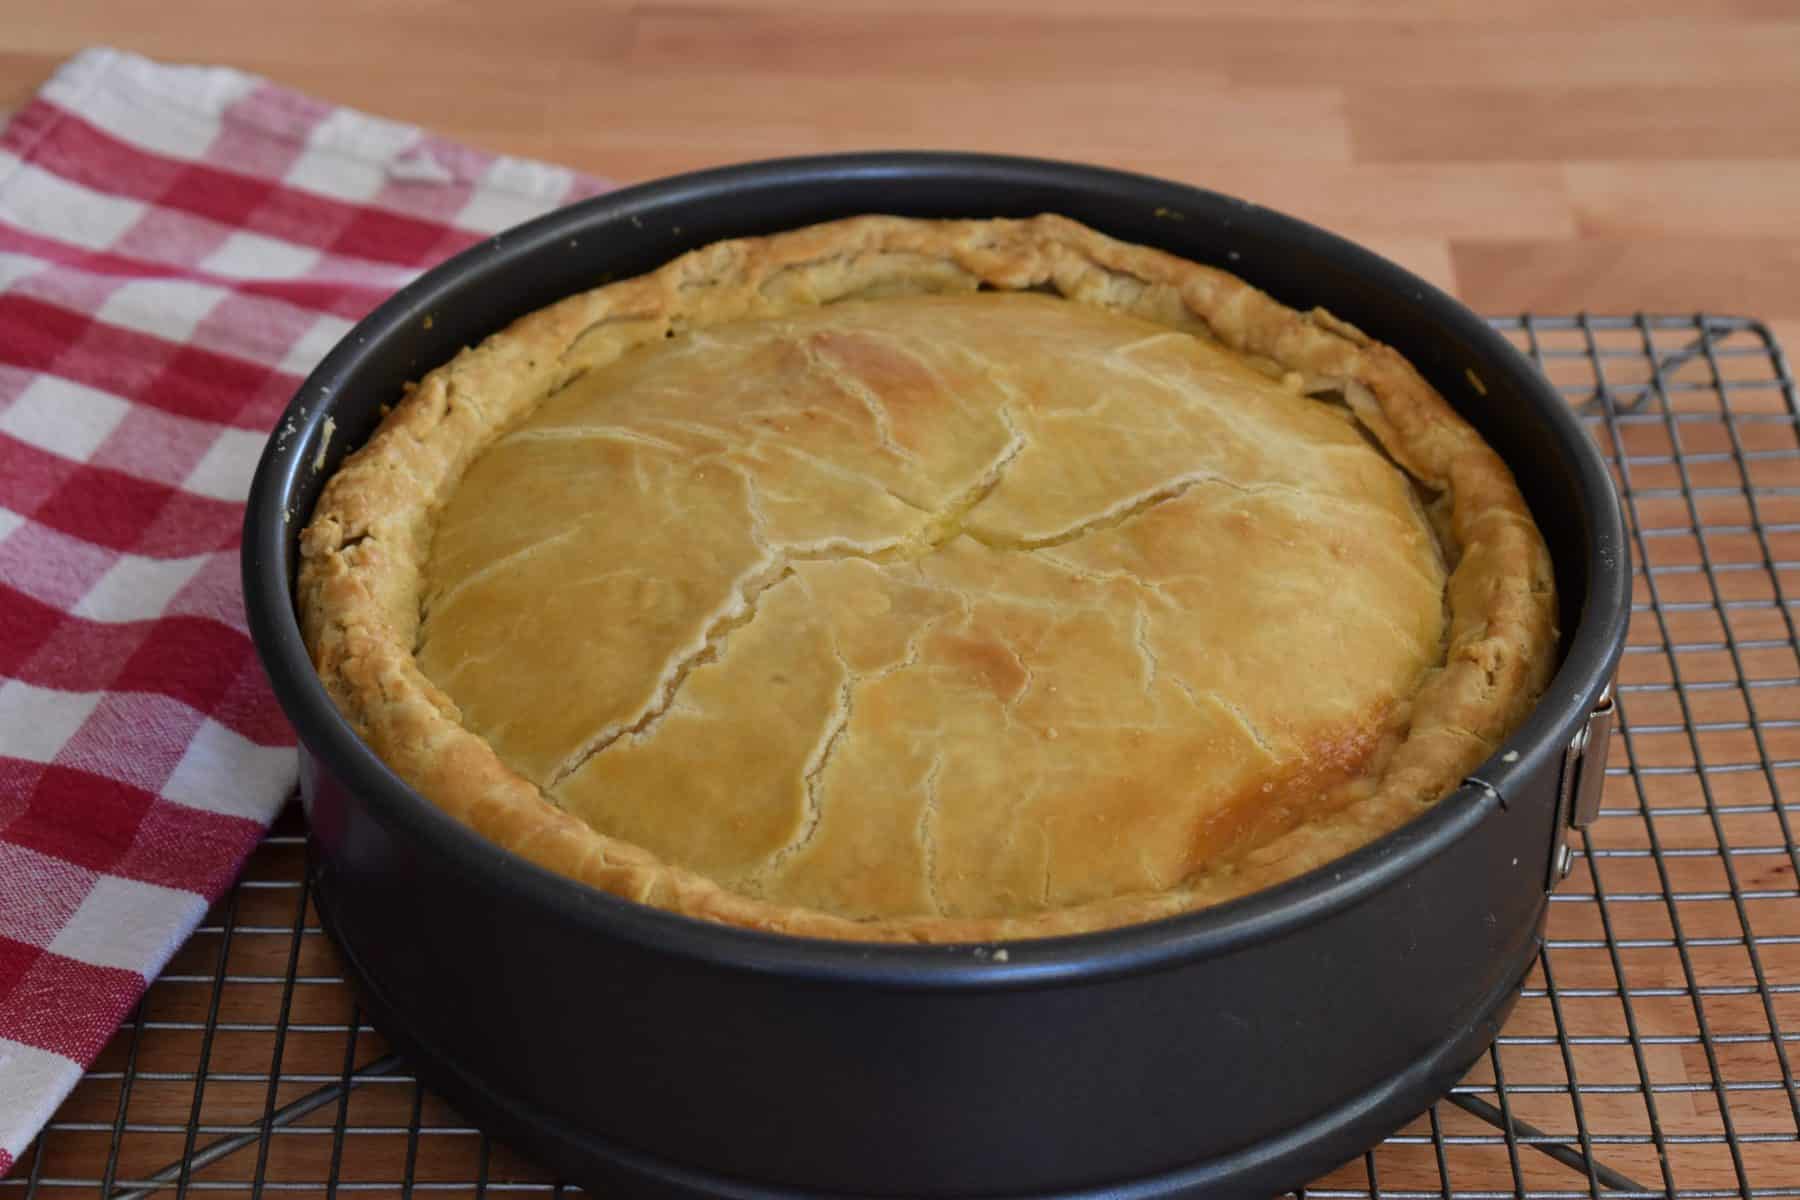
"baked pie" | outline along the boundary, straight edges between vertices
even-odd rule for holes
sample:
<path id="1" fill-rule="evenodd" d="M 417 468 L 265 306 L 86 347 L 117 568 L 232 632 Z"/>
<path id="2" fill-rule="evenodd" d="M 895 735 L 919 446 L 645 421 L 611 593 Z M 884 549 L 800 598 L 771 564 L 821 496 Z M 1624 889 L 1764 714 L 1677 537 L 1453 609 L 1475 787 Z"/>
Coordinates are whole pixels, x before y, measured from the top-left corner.
<path id="1" fill-rule="evenodd" d="M 554 871 L 640 903 L 741 926 L 820 938 L 985 942 L 1073 933 L 1164 917 L 1246 894 L 1314 868 L 1395 828 L 1448 794 L 1525 716 L 1553 668 L 1555 599 L 1547 550 L 1504 463 L 1399 354 L 1322 311 L 1297 313 L 1231 275 L 1056 218 L 937 222 L 871 216 L 705 247 L 642 277 L 595 288 L 525 317 L 421 379 L 329 482 L 303 538 L 298 603 L 312 659 L 336 703 L 376 752 L 420 793 L 488 838 Z"/>

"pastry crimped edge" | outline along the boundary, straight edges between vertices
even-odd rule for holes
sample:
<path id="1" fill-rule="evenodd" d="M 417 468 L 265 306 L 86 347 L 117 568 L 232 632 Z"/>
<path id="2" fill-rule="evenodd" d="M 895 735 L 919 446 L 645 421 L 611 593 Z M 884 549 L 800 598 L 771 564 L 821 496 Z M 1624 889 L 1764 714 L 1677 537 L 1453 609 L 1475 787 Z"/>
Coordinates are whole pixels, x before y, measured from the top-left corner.
<path id="1" fill-rule="evenodd" d="M 1505 463 L 1400 354 L 1323 311 L 1296 312 L 1229 273 L 1107 237 L 1065 218 L 1047 215 L 1024 220 L 929 221 L 871 215 L 706 246 L 645 275 L 575 295 L 526 316 L 422 378 L 327 483 L 302 540 L 297 599 L 303 635 L 327 692 L 364 740 L 413 788 L 481 835 L 547 869 L 625 898 L 697 918 L 790 935 L 872 941 L 985 942 L 1078 933 L 1167 917 L 1261 890 L 1344 855 L 1402 824 L 1449 793 L 1524 718 L 1554 666 L 1555 598 L 1548 552 Z M 1424 487 L 1448 500 L 1438 525 L 1451 560 L 1445 657 L 1412 698 L 1411 726 L 1368 797 L 1158 892 L 1130 894 L 1030 914 L 971 918 L 924 915 L 865 920 L 753 898 L 603 833 L 562 810 L 459 721 L 455 702 L 423 674 L 413 655 L 434 518 L 470 463 L 496 436 L 577 375 L 683 330 L 882 295 L 971 290 L 1052 290 L 1069 300 L 1133 315 L 1212 339 L 1279 372 L 1298 372 L 1305 391 L 1338 394 L 1388 455 Z"/>

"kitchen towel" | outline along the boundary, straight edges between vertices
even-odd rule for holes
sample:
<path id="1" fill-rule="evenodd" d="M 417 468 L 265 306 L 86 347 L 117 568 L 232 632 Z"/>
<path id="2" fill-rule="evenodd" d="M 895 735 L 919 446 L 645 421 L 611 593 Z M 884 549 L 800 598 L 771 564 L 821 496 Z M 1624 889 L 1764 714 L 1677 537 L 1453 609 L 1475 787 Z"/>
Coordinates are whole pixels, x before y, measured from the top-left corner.
<path id="1" fill-rule="evenodd" d="M 414 128 L 332 106 L 228 68 L 167 66 L 107 48 L 72 58 L 0 132 L 0 1176 L 10 1168 L 177 948 L 228 886 L 295 785 L 296 753 L 245 631 L 237 552 L 245 491 L 269 429 L 309 369 L 364 313 L 423 269 L 509 225 L 602 189 L 599 183 L 555 167 L 481 153 Z"/>

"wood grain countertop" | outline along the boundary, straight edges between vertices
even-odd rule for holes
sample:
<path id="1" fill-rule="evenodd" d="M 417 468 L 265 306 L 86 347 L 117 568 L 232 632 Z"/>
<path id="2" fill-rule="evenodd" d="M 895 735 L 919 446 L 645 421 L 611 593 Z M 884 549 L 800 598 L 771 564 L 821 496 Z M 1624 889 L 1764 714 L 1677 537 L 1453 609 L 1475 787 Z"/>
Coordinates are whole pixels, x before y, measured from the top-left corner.
<path id="1" fill-rule="evenodd" d="M 1511 0 L 1504 4 L 1301 0 L 500 0 L 320 0 L 247 6 L 240 0 L 16 0 L 0 5 L 0 109 L 16 108 L 73 51 L 104 43 L 167 60 L 225 64 L 492 150 L 552 160 L 623 183 L 743 159 L 834 150 L 914 147 L 1016 152 L 1115 164 L 1222 190 L 1307 218 L 1398 260 L 1489 314 L 1706 310 L 1764 318 L 1793 353 L 1800 343 L 1800 4 L 1790 0 Z M 1608 911 L 1584 860 L 1552 911 L 1559 985 L 1534 976 L 1508 1030 L 1514 1092 L 1496 1091 L 1487 1065 L 1472 1074 L 1533 1128 L 1597 1130 L 1603 1158 L 1659 1195 L 1789 1195 L 1800 1172 L 1800 1101 L 1785 1049 L 1800 1027 L 1800 901 L 1782 786 L 1800 775 L 1800 689 L 1773 602 L 1749 586 L 1777 573 L 1800 589 L 1800 574 L 1750 548 L 1727 593 L 1705 594 L 1688 521 L 1742 522 L 1743 493 L 1722 476 L 1688 517 L 1663 466 L 1635 482 L 1651 497 L 1637 519 L 1676 536 L 1643 542 L 1670 560 L 1669 608 L 1634 623 L 1629 702 L 1643 733 L 1614 745 L 1634 766 L 1608 781 L 1607 802 L 1628 815 L 1588 838 L 1614 898 Z M 328 1169 L 386 1196 L 406 1193 L 415 1175 L 452 1195 L 471 1177 L 544 1181 L 527 1165 L 495 1157 L 431 1099 L 394 1079 L 374 1035 L 361 1035 L 301 888 L 298 841 L 292 828 L 252 859 L 252 883 L 204 926 L 70 1102 L 33 1178 L 144 1177 L 179 1159 L 190 1107 L 222 1138 L 279 1103 L 302 1102 L 365 1058 L 370 1085 L 316 1109 L 249 1169 L 237 1153 L 196 1176 L 220 1195 L 257 1195 L 264 1175 L 313 1196 Z M 1375 1157 L 1332 1176 L 1344 1196 L 1397 1187 L 1410 1195 L 1600 1195 L 1607 1182 L 1497 1142 L 1489 1125 L 1446 1103 Z M 1737 690 L 1700 692 L 1697 710 L 1665 682 L 1664 638 L 1711 654 L 1728 611 L 1731 627 L 1778 657 L 1754 710 Z M 1768 405 L 1763 436 L 1792 439 L 1773 378 L 1743 402 Z M 1699 762 L 1750 757 L 1749 729 L 1768 769 L 1703 780 Z M 1800 522 L 1800 476 L 1788 472 L 1763 520 Z M 297 1081 L 266 1084 L 271 1029 L 286 1028 L 291 998 L 295 1033 L 273 1055 Z M 1655 453 L 1657 427 L 1610 431 L 1628 452 Z M 1548 348 L 1560 383 L 1587 369 L 1576 350 Z M 192 1080 L 224 1012 L 204 1097 Z M 1752 348 L 1722 369 L 1772 373 Z M 209 973 L 229 961 L 241 975 L 209 994 Z M 1680 745 L 1687 717 L 1704 722 L 1691 751 Z M 1570 1103 L 1575 1067 L 1597 1088 Z M 1697 362 L 1694 401 L 1716 401 Z M 1627 1040 L 1621 994 L 1639 1014 Z M 39 1196 L 93 1194 L 72 1183 Z"/>
<path id="2" fill-rule="evenodd" d="M 1763 316 L 1800 346 L 1800 6 L 1789 0 L 1513 0 L 1505 5 L 1397 0 L 1222 0 L 802 0 L 318 0 L 245 9 L 237 0 L 13 0 L 0 17 L 0 105 L 15 106 L 70 52 L 100 42 L 166 59 L 230 64 L 363 110 L 420 124 L 488 149 L 554 160 L 621 182 L 763 156 L 867 148 L 959 148 L 1075 158 L 1147 171 L 1227 191 L 1312 220 L 1391 256 L 1487 313 L 1701 309 Z"/>

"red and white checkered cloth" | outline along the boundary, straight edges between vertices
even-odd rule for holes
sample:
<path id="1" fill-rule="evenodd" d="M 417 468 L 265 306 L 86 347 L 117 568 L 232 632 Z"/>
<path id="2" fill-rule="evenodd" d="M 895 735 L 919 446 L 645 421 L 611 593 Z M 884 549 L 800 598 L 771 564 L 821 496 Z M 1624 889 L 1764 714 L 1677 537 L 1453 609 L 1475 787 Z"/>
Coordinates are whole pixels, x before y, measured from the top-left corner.
<path id="1" fill-rule="evenodd" d="M 247 638 L 237 573 L 242 503 L 267 431 L 312 364 L 362 315 L 421 268 L 521 220 L 600 189 L 595 182 L 554 167 L 486 155 L 407 127 L 330 106 L 228 69 L 166 66 L 99 48 L 73 58 L 0 133 L 0 1176 L 7 1172 L 175 949 L 229 884 L 296 782 L 292 741 Z"/>

